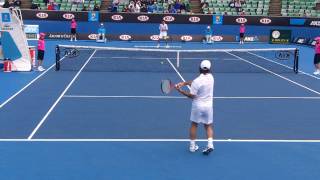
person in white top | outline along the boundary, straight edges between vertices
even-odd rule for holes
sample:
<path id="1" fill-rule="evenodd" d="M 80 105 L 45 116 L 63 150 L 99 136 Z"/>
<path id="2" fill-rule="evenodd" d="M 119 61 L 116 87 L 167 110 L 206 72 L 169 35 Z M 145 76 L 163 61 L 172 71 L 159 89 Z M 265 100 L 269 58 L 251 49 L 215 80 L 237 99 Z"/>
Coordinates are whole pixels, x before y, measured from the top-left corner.
<path id="1" fill-rule="evenodd" d="M 181 82 L 175 85 L 176 90 L 187 97 L 192 99 L 192 104 L 190 120 L 191 120 L 190 137 L 190 144 L 189 151 L 193 152 L 197 151 L 199 147 L 196 144 L 196 135 L 198 124 L 200 123 L 204 124 L 204 128 L 205 128 L 208 140 L 208 146 L 203 150 L 203 154 L 207 155 L 214 150 L 213 141 L 213 130 L 212 126 L 213 120 L 213 98 L 214 80 L 213 76 L 210 71 L 211 67 L 211 62 L 208 60 L 203 60 L 200 65 L 200 74 L 197 78 L 192 81 L 186 82 Z M 184 86 L 191 86 L 190 92 L 185 91 L 181 89 Z"/>
<path id="2" fill-rule="evenodd" d="M 163 39 L 165 40 L 166 44 L 166 48 L 170 47 L 168 45 L 167 38 L 168 40 L 167 30 L 168 32 L 168 25 L 164 22 L 166 21 L 162 21 L 162 22 L 159 26 L 160 33 L 159 36 L 157 48 L 158 47 L 159 49 L 160 45 L 160 40 Z"/>

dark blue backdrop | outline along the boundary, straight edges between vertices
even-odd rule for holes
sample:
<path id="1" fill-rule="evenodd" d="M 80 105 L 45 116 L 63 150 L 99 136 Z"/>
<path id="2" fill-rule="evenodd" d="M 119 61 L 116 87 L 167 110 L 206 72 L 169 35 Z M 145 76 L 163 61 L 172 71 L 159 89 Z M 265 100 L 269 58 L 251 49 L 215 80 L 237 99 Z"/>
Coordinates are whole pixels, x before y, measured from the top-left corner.
<path id="1" fill-rule="evenodd" d="M 158 34 L 158 24 L 126 23 L 105 23 L 107 33 L 112 34 Z M 320 35 L 320 28 L 300 27 L 278 26 L 247 26 L 246 30 L 248 35 L 269 35 L 271 29 L 291 29 L 293 37 L 301 36 L 303 37 L 312 38 Z M 46 21 L 28 20 L 24 20 L 25 24 L 36 24 L 40 25 L 40 32 L 61 32 L 66 33 L 70 32 L 70 23 L 66 21 Z M 180 24 L 169 24 L 169 33 L 172 34 L 203 35 L 206 25 Z M 233 25 L 214 25 L 218 28 L 214 28 L 214 34 L 221 35 L 238 35 L 239 31 L 239 26 Z M 99 22 L 78 22 L 78 33 L 96 33 L 99 26 Z"/>

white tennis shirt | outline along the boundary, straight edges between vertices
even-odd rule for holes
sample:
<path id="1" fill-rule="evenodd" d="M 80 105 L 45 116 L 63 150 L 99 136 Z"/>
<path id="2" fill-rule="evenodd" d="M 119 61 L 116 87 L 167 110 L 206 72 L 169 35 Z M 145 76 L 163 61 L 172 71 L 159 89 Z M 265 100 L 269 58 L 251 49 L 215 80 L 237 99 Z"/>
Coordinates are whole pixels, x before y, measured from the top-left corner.
<path id="1" fill-rule="evenodd" d="M 160 24 L 159 27 L 160 32 L 164 32 L 168 31 L 168 27 L 167 24 Z"/>
<path id="2" fill-rule="evenodd" d="M 196 79 L 194 79 L 191 85 L 190 93 L 194 95 L 195 95 L 195 97 L 192 102 L 192 106 L 193 110 L 195 108 L 208 107 L 212 107 L 213 105 L 213 95 L 214 83 L 214 79 L 211 73 L 209 73 L 205 75 L 204 74 L 200 74 Z"/>

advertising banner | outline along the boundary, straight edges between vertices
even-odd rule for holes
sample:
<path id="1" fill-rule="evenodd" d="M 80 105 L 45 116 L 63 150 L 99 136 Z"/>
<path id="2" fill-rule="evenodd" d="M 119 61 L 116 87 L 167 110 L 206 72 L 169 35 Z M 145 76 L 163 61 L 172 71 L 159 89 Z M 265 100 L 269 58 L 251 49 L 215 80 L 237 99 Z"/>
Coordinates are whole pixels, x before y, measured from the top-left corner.
<path id="1" fill-rule="evenodd" d="M 272 44 L 286 44 L 290 43 L 291 37 L 291 30 L 278 30 L 274 29 L 276 30 L 271 30 L 270 33 L 270 37 L 269 42 Z"/>

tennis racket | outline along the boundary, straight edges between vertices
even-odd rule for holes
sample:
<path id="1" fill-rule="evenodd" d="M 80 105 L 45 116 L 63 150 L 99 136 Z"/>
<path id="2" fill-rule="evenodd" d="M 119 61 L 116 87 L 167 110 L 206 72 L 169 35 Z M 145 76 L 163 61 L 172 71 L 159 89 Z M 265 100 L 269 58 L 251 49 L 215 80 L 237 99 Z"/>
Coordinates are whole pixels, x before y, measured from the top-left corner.
<path id="1" fill-rule="evenodd" d="M 163 80 L 161 80 L 161 90 L 163 94 L 169 94 L 172 90 L 173 88 L 174 90 L 175 84 L 172 83 L 171 80 L 167 79 Z"/>

